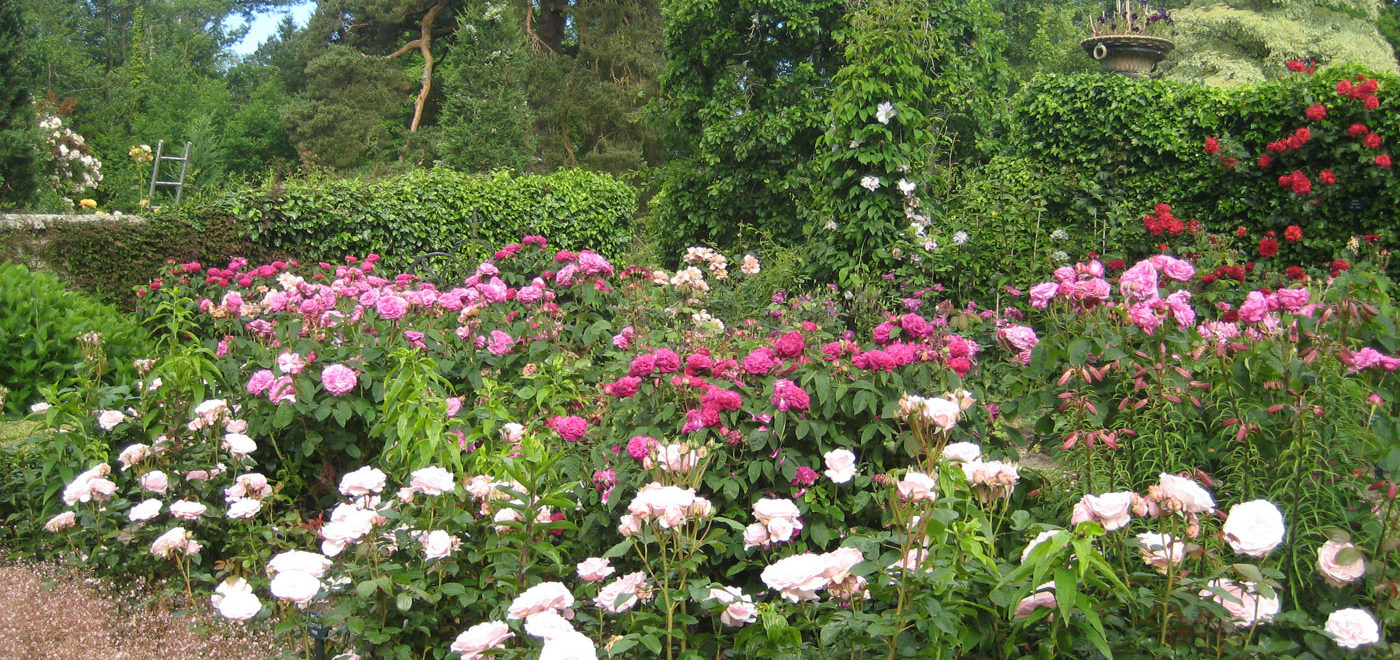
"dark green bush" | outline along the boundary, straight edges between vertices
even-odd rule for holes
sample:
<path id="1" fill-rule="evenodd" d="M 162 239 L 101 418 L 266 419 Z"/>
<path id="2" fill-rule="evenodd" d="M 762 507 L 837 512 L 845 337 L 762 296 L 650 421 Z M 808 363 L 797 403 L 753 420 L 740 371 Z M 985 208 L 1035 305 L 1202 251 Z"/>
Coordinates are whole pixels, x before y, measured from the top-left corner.
<path id="1" fill-rule="evenodd" d="M 310 259 L 337 260 L 346 255 L 383 254 L 391 267 L 404 267 L 413 256 L 432 251 L 452 251 L 460 242 L 498 246 L 518 240 L 523 235 L 542 235 L 562 249 L 589 248 L 611 256 L 621 254 L 628 243 L 636 199 L 634 189 L 606 174 L 574 170 L 513 178 L 505 173 L 477 176 L 436 168 L 373 181 L 347 179 L 270 182 L 260 187 L 235 191 L 211 202 L 214 208 L 244 220 L 255 243 Z"/>
<path id="2" fill-rule="evenodd" d="M 89 332 L 100 333 L 108 362 L 101 371 L 109 382 L 120 383 L 135 380 L 133 360 L 145 357 L 145 334 L 137 323 L 111 306 L 100 303 L 83 294 L 67 290 L 63 282 L 51 275 L 31 272 L 26 266 L 13 263 L 0 263 L 0 356 L 0 385 L 11 390 L 4 403 L 4 413 L 19 413 L 27 410 L 41 386 L 56 385 L 61 389 L 74 384 L 84 368 L 78 338 Z"/>

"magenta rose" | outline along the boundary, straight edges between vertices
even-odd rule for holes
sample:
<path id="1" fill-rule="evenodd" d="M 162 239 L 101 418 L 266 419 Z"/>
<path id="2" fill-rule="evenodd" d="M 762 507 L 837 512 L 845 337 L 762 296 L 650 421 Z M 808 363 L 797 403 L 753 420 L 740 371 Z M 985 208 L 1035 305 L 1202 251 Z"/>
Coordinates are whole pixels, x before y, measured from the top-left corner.
<path id="1" fill-rule="evenodd" d="M 341 364 L 333 364 L 324 368 L 321 375 L 321 381 L 324 388 L 333 395 L 340 396 L 350 392 L 357 384 L 357 376 L 353 370 Z"/>

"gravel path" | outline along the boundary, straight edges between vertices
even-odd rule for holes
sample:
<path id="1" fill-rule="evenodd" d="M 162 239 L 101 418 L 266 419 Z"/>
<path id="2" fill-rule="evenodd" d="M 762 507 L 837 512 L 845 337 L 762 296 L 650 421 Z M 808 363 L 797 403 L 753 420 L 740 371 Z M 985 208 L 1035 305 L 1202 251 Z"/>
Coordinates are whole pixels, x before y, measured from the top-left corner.
<path id="1" fill-rule="evenodd" d="M 0 658 L 20 660 L 132 660 L 150 658 L 187 658 L 252 660 L 273 657 L 280 651 L 268 634 L 223 621 L 205 611 L 197 615 L 171 612 L 168 602 L 133 589 L 120 589 L 49 563 L 0 565 Z"/>

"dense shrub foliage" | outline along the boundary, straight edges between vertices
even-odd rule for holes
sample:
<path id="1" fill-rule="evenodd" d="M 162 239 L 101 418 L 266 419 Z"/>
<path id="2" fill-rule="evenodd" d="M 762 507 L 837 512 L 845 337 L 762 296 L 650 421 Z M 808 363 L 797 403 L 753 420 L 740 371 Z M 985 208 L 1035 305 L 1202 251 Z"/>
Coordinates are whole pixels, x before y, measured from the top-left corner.
<path id="1" fill-rule="evenodd" d="M 40 387 L 71 388 L 83 378 L 109 383 L 127 383 L 134 374 L 132 360 L 146 356 L 144 333 L 136 323 L 116 310 L 85 295 L 67 290 L 63 282 L 48 274 L 31 272 L 24 265 L 0 261 L 0 335 L 0 386 L 8 389 L 0 413 L 17 413 L 28 409 L 29 404 L 40 400 Z M 97 371 L 85 374 L 84 355 L 93 351 L 105 353 L 106 358 L 101 366 L 91 365 Z M 110 345 L 108 350 L 99 351 L 95 344 L 99 337 Z"/>
<path id="2" fill-rule="evenodd" d="M 463 243 L 462 252 L 483 256 L 489 245 L 501 245 L 522 234 L 543 233 L 557 237 L 563 247 L 575 249 L 590 247 L 611 255 L 621 253 L 629 241 L 636 198 L 634 189 L 606 174 L 567 169 L 553 174 L 512 177 L 507 173 L 477 176 L 436 168 L 377 180 L 342 179 L 269 182 L 262 187 L 239 190 L 216 199 L 211 206 L 246 221 L 253 241 L 312 261 L 335 260 L 345 254 L 386 254 L 397 266 L 406 266 L 415 255 L 436 251 L 457 252 Z"/>

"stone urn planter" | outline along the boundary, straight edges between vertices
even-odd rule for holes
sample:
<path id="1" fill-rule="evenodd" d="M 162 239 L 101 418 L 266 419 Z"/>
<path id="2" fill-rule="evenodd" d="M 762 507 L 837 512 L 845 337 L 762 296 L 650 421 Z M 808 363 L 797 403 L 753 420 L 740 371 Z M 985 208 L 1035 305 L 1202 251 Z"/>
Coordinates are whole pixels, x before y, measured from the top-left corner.
<path id="1" fill-rule="evenodd" d="M 1170 39 L 1152 36 L 1107 34 L 1083 39 L 1080 44 L 1090 56 L 1099 62 L 1104 72 L 1121 74 L 1131 78 L 1145 77 L 1153 68 L 1162 59 L 1173 49 L 1174 45 Z"/>

